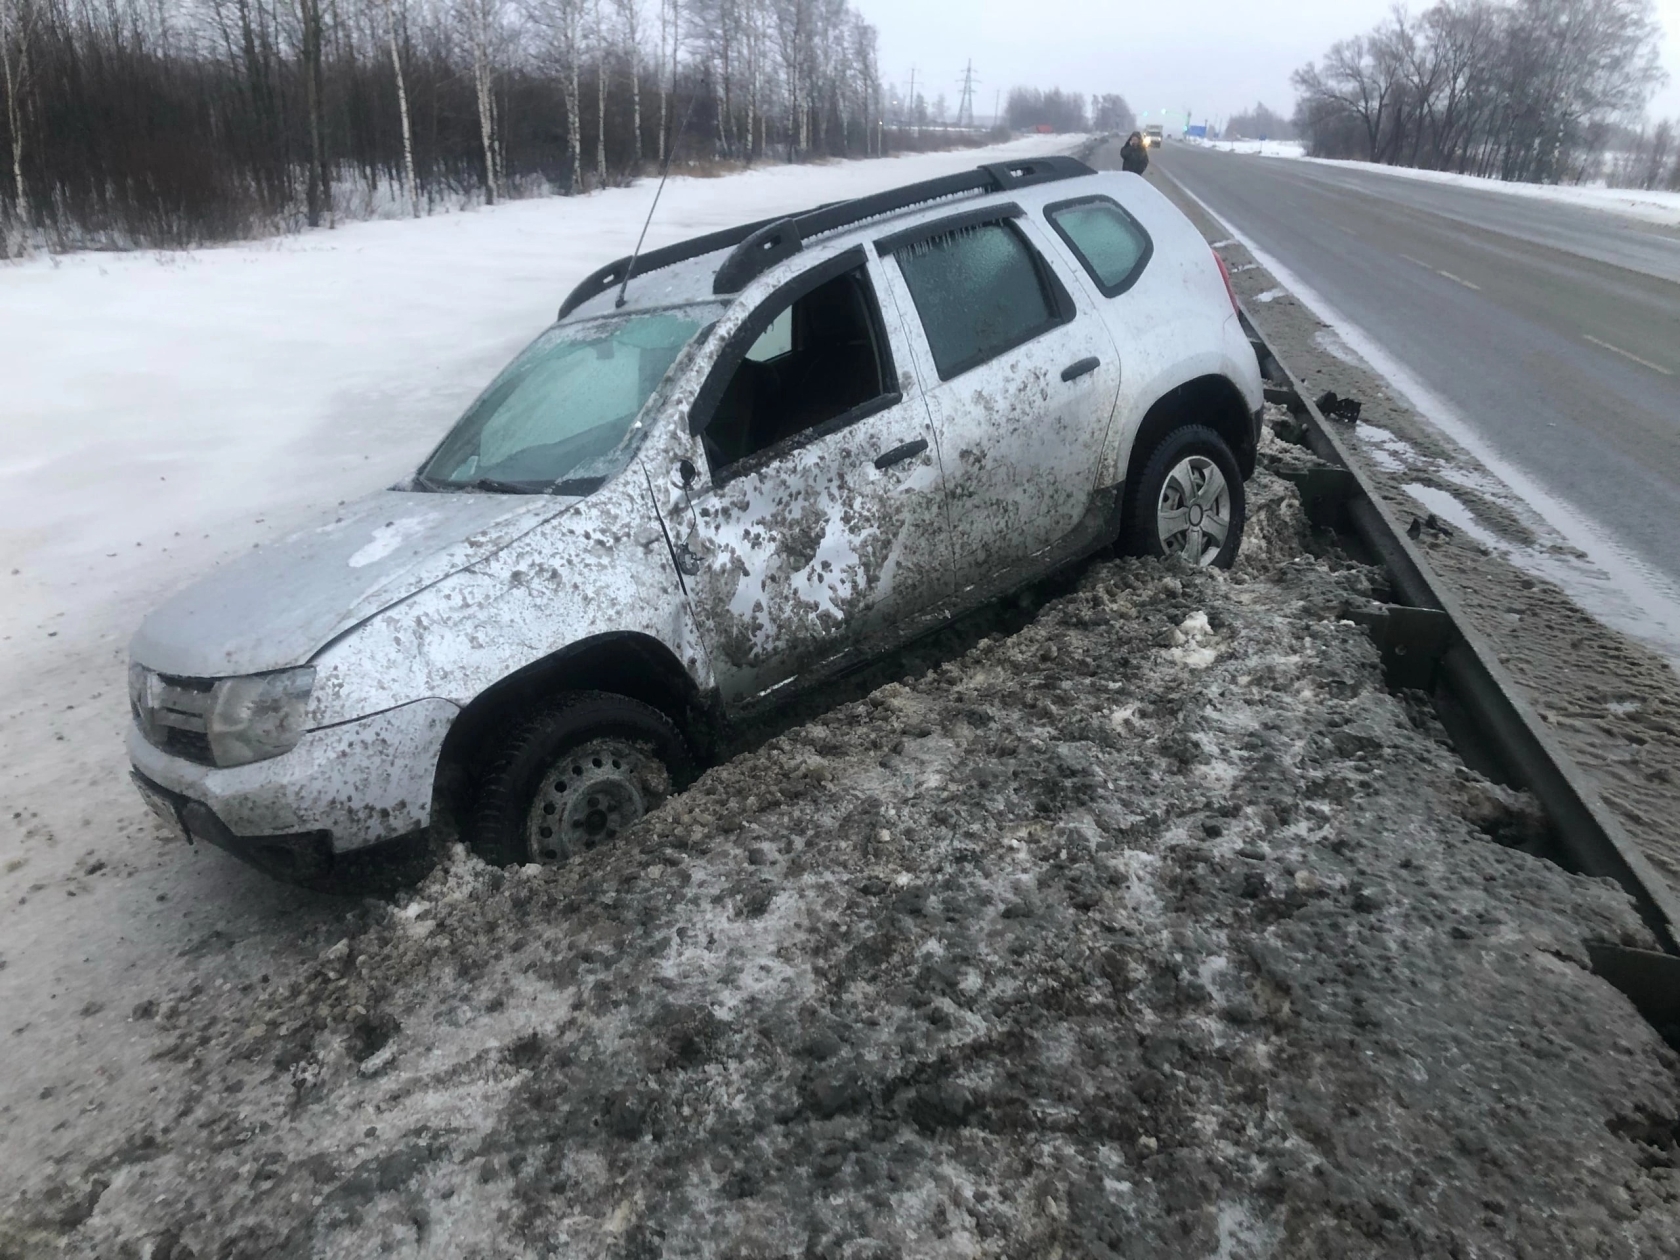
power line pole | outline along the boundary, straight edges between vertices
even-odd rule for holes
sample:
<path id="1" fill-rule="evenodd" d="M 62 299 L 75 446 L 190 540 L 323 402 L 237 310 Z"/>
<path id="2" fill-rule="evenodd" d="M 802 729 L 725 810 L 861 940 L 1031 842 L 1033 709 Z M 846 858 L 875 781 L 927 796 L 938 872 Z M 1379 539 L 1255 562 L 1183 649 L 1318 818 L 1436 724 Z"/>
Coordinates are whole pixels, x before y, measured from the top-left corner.
<path id="1" fill-rule="evenodd" d="M 915 81 L 917 69 L 913 64 L 910 75 L 910 88 L 908 104 L 909 112 L 909 121 L 919 139 L 919 121 L 916 100 Z"/>
<path id="2" fill-rule="evenodd" d="M 973 89 L 974 83 L 972 59 L 969 59 L 962 83 L 962 93 L 957 114 L 956 126 L 973 128 L 975 124 L 973 110 Z"/>
<path id="3" fill-rule="evenodd" d="M 995 90 L 993 124 L 994 128 L 1000 124 L 1002 120 L 1001 111 L 1001 88 Z"/>

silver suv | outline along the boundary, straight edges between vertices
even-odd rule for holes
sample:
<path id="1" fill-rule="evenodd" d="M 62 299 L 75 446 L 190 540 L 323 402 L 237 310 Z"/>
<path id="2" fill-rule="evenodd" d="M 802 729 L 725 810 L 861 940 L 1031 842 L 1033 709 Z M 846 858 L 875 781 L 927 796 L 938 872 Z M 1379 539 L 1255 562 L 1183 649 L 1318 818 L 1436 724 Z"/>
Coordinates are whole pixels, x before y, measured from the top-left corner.
<path id="1" fill-rule="evenodd" d="M 140 791 L 168 823 L 282 876 L 314 882 L 347 852 L 422 832 L 447 785 L 472 845 L 494 862 L 560 862 L 615 837 L 690 775 L 720 728 L 1105 545 L 1228 566 L 1239 545 L 1263 399 L 1260 375 L 1219 262 L 1190 223 L 1144 180 L 1053 158 L 980 169 L 697 239 L 602 268 L 567 297 L 556 322 L 494 379 L 410 480 L 351 505 L 333 520 L 227 565 L 149 615 L 131 643 L 132 759 Z"/>

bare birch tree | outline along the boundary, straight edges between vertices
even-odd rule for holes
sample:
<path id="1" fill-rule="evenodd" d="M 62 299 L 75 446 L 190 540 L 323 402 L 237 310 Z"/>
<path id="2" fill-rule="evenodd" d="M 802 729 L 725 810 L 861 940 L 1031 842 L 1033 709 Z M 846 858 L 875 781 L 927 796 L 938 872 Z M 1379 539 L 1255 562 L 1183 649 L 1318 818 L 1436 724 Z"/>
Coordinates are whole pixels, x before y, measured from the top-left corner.
<path id="1" fill-rule="evenodd" d="M 607 182 L 606 117 L 609 48 L 610 42 L 604 20 L 601 0 L 593 0 L 593 41 L 597 71 L 596 140 L 596 188 L 605 187 Z"/>
<path id="2" fill-rule="evenodd" d="M 614 0 L 617 11 L 627 59 L 631 101 L 632 125 L 632 146 L 630 160 L 632 171 L 639 171 L 643 160 L 641 86 L 642 8 L 641 0 Z"/>
<path id="3" fill-rule="evenodd" d="M 678 0 L 660 0 L 660 36 L 658 69 L 660 90 L 659 102 L 658 159 L 663 166 L 667 157 L 669 114 L 674 93 L 677 64 L 677 42 L 680 36 Z M 671 44 L 669 66 L 666 61 L 666 48 L 667 38 Z"/>
<path id="4" fill-rule="evenodd" d="M 405 79 L 399 48 L 396 10 L 397 0 L 383 0 L 386 28 L 399 108 L 406 195 L 410 203 L 412 217 L 421 218 L 418 186 L 415 169 L 411 120 Z"/>
<path id="5" fill-rule="evenodd" d="M 470 42 L 473 81 L 481 141 L 486 204 L 495 205 L 500 193 L 500 177 L 495 130 L 494 87 L 496 40 L 502 16 L 498 0 L 461 0 L 461 16 Z"/>

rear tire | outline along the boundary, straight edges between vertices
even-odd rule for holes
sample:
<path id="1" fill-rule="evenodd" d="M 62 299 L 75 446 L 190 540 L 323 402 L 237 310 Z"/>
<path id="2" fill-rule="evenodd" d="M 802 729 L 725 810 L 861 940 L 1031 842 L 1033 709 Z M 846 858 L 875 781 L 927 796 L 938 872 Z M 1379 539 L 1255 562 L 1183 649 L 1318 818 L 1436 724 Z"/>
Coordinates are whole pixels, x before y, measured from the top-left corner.
<path id="1" fill-rule="evenodd" d="M 499 865 L 536 862 L 560 864 L 617 841 L 621 834 L 685 783 L 693 768 L 688 746 L 670 719 L 649 705 L 610 692 L 564 692 L 523 724 L 491 758 L 480 784 L 469 836 L 473 849 L 488 862 Z"/>
<path id="2" fill-rule="evenodd" d="M 1229 568 L 1240 548 L 1245 516 L 1244 484 L 1236 461 L 1224 439 L 1206 426 L 1192 425 L 1170 431 L 1151 454 L 1134 486 L 1129 487 L 1122 548 L 1129 555 L 1162 557 L 1179 554 L 1195 565 Z"/>

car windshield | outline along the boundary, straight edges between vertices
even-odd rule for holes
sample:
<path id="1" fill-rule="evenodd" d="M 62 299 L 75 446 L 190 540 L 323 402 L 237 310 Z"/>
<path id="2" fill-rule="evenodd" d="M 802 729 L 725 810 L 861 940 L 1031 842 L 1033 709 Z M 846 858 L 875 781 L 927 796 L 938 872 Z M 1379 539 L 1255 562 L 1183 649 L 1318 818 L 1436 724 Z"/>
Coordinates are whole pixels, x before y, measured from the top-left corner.
<path id="1" fill-rule="evenodd" d="M 471 489 L 510 493 L 591 493 L 628 463 L 641 437 L 640 412 L 684 347 L 722 312 L 722 304 L 708 303 L 559 325 L 548 330 L 513 361 L 469 408 L 418 475 L 417 488 L 433 490 Z"/>

